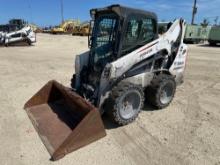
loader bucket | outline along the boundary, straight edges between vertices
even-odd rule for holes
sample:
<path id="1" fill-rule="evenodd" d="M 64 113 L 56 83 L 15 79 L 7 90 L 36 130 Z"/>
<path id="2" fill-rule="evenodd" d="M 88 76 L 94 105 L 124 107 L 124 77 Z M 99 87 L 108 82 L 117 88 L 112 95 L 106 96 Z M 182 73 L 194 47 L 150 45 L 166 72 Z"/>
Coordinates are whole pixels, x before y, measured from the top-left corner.
<path id="1" fill-rule="evenodd" d="M 49 82 L 41 89 L 26 103 L 24 107 L 31 121 L 51 156 L 51 160 L 57 160 L 63 157 L 67 154 L 88 144 L 101 138 L 105 136 L 106 134 L 102 120 L 98 111 L 95 107 L 85 100 L 80 96 L 74 92 L 53 80 Z"/>

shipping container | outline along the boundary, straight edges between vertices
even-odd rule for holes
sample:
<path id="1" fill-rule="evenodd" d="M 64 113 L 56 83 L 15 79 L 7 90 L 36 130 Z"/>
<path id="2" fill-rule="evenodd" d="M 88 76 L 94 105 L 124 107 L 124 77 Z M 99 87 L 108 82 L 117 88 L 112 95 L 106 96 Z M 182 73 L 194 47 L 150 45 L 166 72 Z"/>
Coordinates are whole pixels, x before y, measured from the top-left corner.
<path id="1" fill-rule="evenodd" d="M 212 45 L 217 45 L 215 44 L 220 43 L 220 26 L 213 26 L 210 31 L 208 39 L 209 44 Z"/>
<path id="2" fill-rule="evenodd" d="M 199 42 L 208 40 L 209 33 L 211 28 L 211 26 L 204 27 L 200 25 L 188 25 L 187 24 L 186 29 L 184 40 L 185 43 L 199 43 Z"/>

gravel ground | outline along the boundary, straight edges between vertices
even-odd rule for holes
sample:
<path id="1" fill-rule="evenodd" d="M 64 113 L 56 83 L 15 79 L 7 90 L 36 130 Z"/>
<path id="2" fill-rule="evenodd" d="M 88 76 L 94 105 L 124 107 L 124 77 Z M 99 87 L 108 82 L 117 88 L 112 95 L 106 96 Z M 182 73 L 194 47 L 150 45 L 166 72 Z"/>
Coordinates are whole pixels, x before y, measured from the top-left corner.
<path id="1" fill-rule="evenodd" d="M 57 165 L 65 165 L 69 164 L 80 165 L 90 164 L 97 165 L 127 164 L 150 165 L 220 165 L 220 47 L 210 47 L 207 45 L 190 45 L 184 84 L 178 88 L 175 98 L 172 103 L 168 108 L 161 110 L 154 110 L 152 107 L 146 106 L 136 121 L 128 126 L 121 127 L 117 127 L 110 122 L 106 116 L 104 119 L 107 133 L 106 137 L 98 141 L 76 151 L 55 162 L 49 161 L 50 157 L 48 153 L 33 127 L 23 108 L 24 103 L 49 80 L 54 79 L 69 87 L 71 77 L 74 72 L 74 58 L 76 54 L 80 54 L 88 49 L 86 37 L 76 37 L 65 35 L 56 35 L 38 34 L 38 42 L 30 47 L 26 46 L 0 47 L 0 120 L 0 156 L 1 164 L 6 165 L 46 165 L 50 164 Z"/>

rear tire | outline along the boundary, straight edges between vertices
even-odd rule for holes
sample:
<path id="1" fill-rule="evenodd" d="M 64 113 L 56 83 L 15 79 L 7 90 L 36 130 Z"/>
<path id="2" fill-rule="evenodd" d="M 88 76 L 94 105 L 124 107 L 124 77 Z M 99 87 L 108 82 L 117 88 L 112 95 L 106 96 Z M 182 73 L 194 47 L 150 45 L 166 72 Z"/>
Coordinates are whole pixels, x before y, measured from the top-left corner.
<path id="1" fill-rule="evenodd" d="M 144 98 L 144 93 L 142 89 L 143 88 L 130 83 L 124 82 L 122 82 L 112 89 L 112 92 L 110 96 L 110 101 L 108 101 L 107 108 L 107 112 L 113 121 L 119 125 L 126 125 L 134 121 L 137 117 L 141 110 L 143 106 Z"/>
<path id="2" fill-rule="evenodd" d="M 174 97 L 176 89 L 176 83 L 174 77 L 170 75 L 164 74 L 158 74 L 160 75 L 155 75 L 154 79 L 152 81 L 150 86 L 148 87 L 147 88 L 145 92 L 146 96 L 146 100 L 152 105 L 156 107 L 157 109 L 161 109 L 167 107 L 172 101 Z"/>
<path id="3" fill-rule="evenodd" d="M 212 46 L 216 46 L 216 43 L 214 42 L 209 42 L 209 45 Z"/>
<path id="4" fill-rule="evenodd" d="M 27 38 L 27 43 L 30 47 L 32 44 L 32 42 L 28 39 Z"/>

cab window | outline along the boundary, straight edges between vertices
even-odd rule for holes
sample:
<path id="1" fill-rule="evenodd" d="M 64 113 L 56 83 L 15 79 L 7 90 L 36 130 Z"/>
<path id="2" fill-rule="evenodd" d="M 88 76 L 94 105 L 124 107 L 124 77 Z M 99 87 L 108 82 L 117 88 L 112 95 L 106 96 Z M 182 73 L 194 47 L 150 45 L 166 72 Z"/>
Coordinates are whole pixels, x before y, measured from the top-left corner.
<path id="1" fill-rule="evenodd" d="M 126 54 L 154 40 L 154 39 L 156 35 L 156 21 L 150 18 L 143 17 L 141 18 L 136 17 L 138 18 L 133 17 L 128 20 L 127 27 L 125 32 L 124 43 L 123 41 L 122 52 L 124 54 Z"/>

